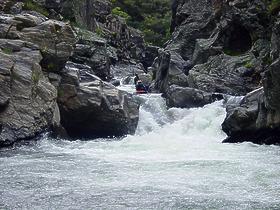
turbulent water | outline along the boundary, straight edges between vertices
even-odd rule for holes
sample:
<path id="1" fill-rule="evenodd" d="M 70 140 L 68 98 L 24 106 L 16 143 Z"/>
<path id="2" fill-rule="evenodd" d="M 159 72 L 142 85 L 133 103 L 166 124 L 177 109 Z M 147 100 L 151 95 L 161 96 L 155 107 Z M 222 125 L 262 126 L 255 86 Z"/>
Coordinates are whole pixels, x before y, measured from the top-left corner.
<path id="1" fill-rule="evenodd" d="M 0 150 L 0 209 L 280 209 L 280 151 L 278 146 L 259 146 L 248 143 L 240 144 L 220 144 L 225 137 L 220 126 L 225 116 L 225 110 L 221 101 L 196 109 L 166 109 L 164 101 L 158 94 L 139 97 L 142 102 L 140 113 L 140 120 L 136 135 L 127 137 L 123 139 L 97 140 L 84 142 L 80 141 L 73 142 L 51 139 L 46 136 L 36 143 Z"/>

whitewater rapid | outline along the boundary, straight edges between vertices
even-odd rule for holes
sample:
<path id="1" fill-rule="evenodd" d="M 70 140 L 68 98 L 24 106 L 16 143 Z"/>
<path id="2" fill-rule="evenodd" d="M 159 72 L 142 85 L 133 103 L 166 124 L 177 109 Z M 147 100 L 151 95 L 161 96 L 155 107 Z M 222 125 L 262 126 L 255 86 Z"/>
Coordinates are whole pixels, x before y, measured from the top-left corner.
<path id="1" fill-rule="evenodd" d="M 222 144 L 221 142 L 226 136 L 221 129 L 221 124 L 226 114 L 222 100 L 201 108 L 189 109 L 167 109 L 163 98 L 158 93 L 141 96 L 137 96 L 138 100 L 142 101 L 139 124 L 135 135 L 126 137 L 122 139 L 100 139 L 89 141 L 70 141 L 51 139 L 47 135 L 37 142 L 0 150 L 0 209 L 280 209 L 280 152 L 278 146 L 262 146 L 249 143 L 237 144 Z"/>

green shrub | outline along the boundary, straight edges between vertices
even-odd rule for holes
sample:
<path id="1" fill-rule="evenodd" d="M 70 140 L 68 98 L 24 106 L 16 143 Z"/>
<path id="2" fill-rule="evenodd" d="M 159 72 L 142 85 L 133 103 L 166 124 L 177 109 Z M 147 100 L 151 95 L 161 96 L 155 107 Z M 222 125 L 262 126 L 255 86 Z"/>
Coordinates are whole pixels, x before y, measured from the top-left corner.
<path id="1" fill-rule="evenodd" d="M 2 52 L 9 55 L 12 54 L 13 50 L 9 48 L 4 48 L 3 47 Z"/>
<path id="2" fill-rule="evenodd" d="M 169 0 L 111 0 L 115 8 L 112 13 L 126 18 L 128 25 L 137 29 L 141 30 L 144 34 L 145 41 L 154 45 L 161 46 L 170 38 L 170 32 L 171 10 L 171 1 Z"/>
<path id="3" fill-rule="evenodd" d="M 249 68 L 249 69 L 254 67 L 253 66 L 253 65 L 251 61 L 247 61 L 244 65 L 244 67 Z"/>
<path id="4" fill-rule="evenodd" d="M 104 34 L 103 30 L 99 27 L 98 26 L 95 30 L 95 33 L 99 36 L 103 36 Z"/>
<path id="5" fill-rule="evenodd" d="M 277 14 L 280 10 L 280 0 L 272 0 L 269 6 L 269 10 L 270 14 Z"/>
<path id="6" fill-rule="evenodd" d="M 32 73 L 31 78 L 33 82 L 33 83 L 37 85 L 39 82 L 41 75 L 39 71 L 35 69 L 32 71 Z"/>
<path id="7" fill-rule="evenodd" d="M 39 13 L 40 13 L 45 16 L 49 16 L 49 12 L 43 7 L 37 3 L 32 0 L 24 0 L 24 4 L 23 9 L 26 10 L 35 11 Z"/>
<path id="8" fill-rule="evenodd" d="M 229 49 L 225 49 L 223 50 L 225 54 L 232 56 L 238 56 L 242 54 L 242 53 L 238 51 L 234 51 Z"/>
<path id="9" fill-rule="evenodd" d="M 263 64 L 267 65 L 271 65 L 273 61 L 271 57 L 269 56 L 271 55 L 266 55 L 268 56 L 264 57 L 262 61 L 263 61 Z"/>
<path id="10" fill-rule="evenodd" d="M 123 11 L 122 10 L 120 7 L 114 7 L 116 8 L 112 9 L 112 14 L 119 16 L 125 19 L 125 20 L 129 20 L 131 17 L 128 15 L 129 14 Z"/>

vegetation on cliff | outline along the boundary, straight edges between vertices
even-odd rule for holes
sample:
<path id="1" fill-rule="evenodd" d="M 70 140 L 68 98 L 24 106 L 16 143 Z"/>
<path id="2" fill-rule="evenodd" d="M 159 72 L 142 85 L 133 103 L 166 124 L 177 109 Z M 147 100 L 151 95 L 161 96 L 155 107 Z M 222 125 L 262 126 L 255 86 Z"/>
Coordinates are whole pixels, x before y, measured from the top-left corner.
<path id="1" fill-rule="evenodd" d="M 280 0 L 271 0 L 269 7 L 269 10 L 271 14 L 275 14 L 279 12 L 280 8 Z"/>
<path id="2" fill-rule="evenodd" d="M 170 37 L 170 29 L 171 11 L 170 7 L 171 7 L 171 0 L 152 0 L 154 1 L 148 0 L 111 0 L 114 6 L 112 13 L 119 16 L 124 17 L 129 25 L 142 31 L 143 31 L 145 38 L 146 42 L 159 46 L 162 46 Z"/>

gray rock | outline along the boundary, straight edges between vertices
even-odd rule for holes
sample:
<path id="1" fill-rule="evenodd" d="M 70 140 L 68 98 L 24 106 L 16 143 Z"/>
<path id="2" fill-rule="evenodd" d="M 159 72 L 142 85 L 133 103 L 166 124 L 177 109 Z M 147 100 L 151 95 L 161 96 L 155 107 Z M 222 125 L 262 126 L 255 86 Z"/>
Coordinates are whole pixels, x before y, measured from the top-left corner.
<path id="1" fill-rule="evenodd" d="M 110 83 L 116 87 L 120 86 L 121 85 L 121 81 L 119 80 L 115 80 L 117 79 L 113 80 L 110 82 Z"/>
<path id="2" fill-rule="evenodd" d="M 116 89 L 113 85 L 103 82 L 101 80 L 97 80 L 89 83 L 81 83 L 79 87 L 69 84 L 64 84 L 62 83 L 59 89 L 59 96 L 58 100 L 62 118 L 62 124 L 70 136 L 74 138 L 90 138 L 114 136 L 122 136 L 128 134 L 133 134 L 135 131 L 138 123 L 139 113 L 139 106 L 132 98 L 129 94 Z"/>
<path id="3" fill-rule="evenodd" d="M 84 64 L 91 67 L 92 71 L 91 73 L 94 74 L 102 79 L 102 80 L 107 81 L 111 79 L 112 78 L 110 70 L 110 59 L 108 51 L 107 44 L 106 40 L 102 39 L 95 34 L 90 32 L 80 30 L 79 33 L 79 40 L 75 47 L 74 53 L 73 54 L 71 58 L 72 61 L 77 63 Z"/>
<path id="4" fill-rule="evenodd" d="M 181 87 L 174 85 L 173 85 L 169 87 L 169 88 L 166 95 L 167 105 L 170 107 L 184 108 L 188 108 L 201 107 L 205 105 L 213 102 L 217 100 L 221 100 L 224 98 L 222 94 L 208 93 L 197 89 L 185 87 Z"/>
<path id="5" fill-rule="evenodd" d="M 184 87 L 188 86 L 187 76 L 185 73 L 186 68 L 190 65 L 189 64 L 186 60 L 185 62 L 180 55 L 176 53 L 167 51 L 160 51 L 160 57 L 156 60 L 151 69 L 152 71 L 156 72 L 155 85 L 155 89 L 163 93 L 165 93 L 169 85 L 176 85 Z"/>
<path id="6" fill-rule="evenodd" d="M 11 13 L 14 14 L 20 14 L 22 12 L 24 3 L 22 2 L 18 2 L 14 4 L 11 8 Z"/>
<path id="7" fill-rule="evenodd" d="M 240 56 L 230 56 L 224 54 L 210 57 L 207 63 L 202 64 L 194 66 L 189 72 L 188 79 L 189 86 L 195 88 L 200 89 L 205 91 L 216 92 L 233 95 L 244 95 L 249 92 L 257 88 L 259 84 L 259 81 L 253 81 L 252 73 L 253 75 L 255 71 L 249 72 L 250 68 L 254 68 L 257 62 L 256 58 L 251 54 Z"/>
<path id="8" fill-rule="evenodd" d="M 49 82 L 44 75 L 39 64 L 42 58 L 38 47 L 34 44 L 18 40 L 12 40 L 0 39 L 0 84 L 1 88 L 0 95 L 0 146 L 4 146 L 9 145 L 19 140 L 34 138 L 37 134 L 41 133 L 47 129 L 51 129 L 55 124 L 58 125 L 58 121 L 54 122 L 54 113 L 56 105 L 56 101 L 57 93 L 55 88 Z"/>
<path id="9" fill-rule="evenodd" d="M 58 74 L 50 72 L 49 74 L 48 72 L 48 77 L 51 83 L 51 84 L 57 88 L 60 84 L 61 80 L 61 76 Z"/>
<path id="10" fill-rule="evenodd" d="M 196 41 L 198 39 L 202 39 L 209 38 L 216 26 L 215 23 L 214 9 L 212 6 L 212 2 L 207 0 L 191 0 L 187 1 L 183 0 L 175 0 L 174 2 L 173 13 L 172 27 L 174 31 L 171 39 L 166 48 L 170 51 L 174 51 L 180 55 L 184 60 L 191 60 L 193 56 L 192 56 L 195 49 Z"/>
<path id="11" fill-rule="evenodd" d="M 90 66 L 85 65 L 81 64 L 73 63 L 75 62 L 68 61 L 66 64 L 64 69 L 63 72 L 67 72 L 71 71 L 73 72 L 77 72 L 77 76 L 76 80 L 79 82 L 89 82 L 95 80 L 93 79 L 95 74 L 95 73 Z"/>
<path id="12" fill-rule="evenodd" d="M 38 45 L 43 56 L 43 59 L 41 63 L 42 67 L 47 71 L 52 72 L 57 72 L 61 70 L 64 66 L 66 62 L 72 54 L 73 50 L 73 46 L 76 41 L 75 35 L 70 25 L 66 23 L 58 21 L 52 20 L 48 20 L 34 27 L 30 27 L 22 29 L 21 34 L 21 39 L 23 40 L 32 42 Z"/>
<path id="13" fill-rule="evenodd" d="M 111 70 L 114 77 L 119 79 L 124 78 L 129 78 L 127 84 L 129 83 L 130 79 L 133 79 L 135 74 L 142 75 L 146 74 L 145 73 L 145 70 L 142 64 L 131 64 L 119 63 L 119 64 L 111 66 Z"/>
<path id="14" fill-rule="evenodd" d="M 238 106 L 227 109 L 227 116 L 223 124 L 223 130 L 230 136 L 223 142 L 230 143 L 249 141 L 260 144 L 280 144 L 280 114 L 279 107 L 280 109 L 279 100 L 280 95 L 279 92 L 280 85 L 279 72 L 279 47 L 277 35 L 279 30 L 279 20 L 277 20 L 272 31 L 271 46 L 271 57 L 267 56 L 268 47 L 266 47 L 266 41 L 262 40 L 258 40 L 255 44 L 252 50 L 252 53 L 261 52 L 257 53 L 262 60 L 264 65 L 269 65 L 269 69 L 265 72 L 263 81 L 264 89 L 259 89 L 247 95 Z M 274 61 L 271 65 L 269 60 Z"/>
<path id="15" fill-rule="evenodd" d="M 263 95 L 263 88 L 261 88 L 246 95 L 244 98 L 237 107 L 232 107 L 227 109 L 227 116 L 222 126 L 223 130 L 230 136 L 241 131 L 248 131 L 248 132 L 253 130 L 256 129 L 256 122 L 258 115 L 258 103 L 261 95 Z"/>
<path id="16" fill-rule="evenodd" d="M 156 78 L 155 85 L 161 92 L 165 92 L 168 86 L 175 84 L 183 87 L 187 86 L 205 91 L 216 92 L 235 95 L 243 95 L 259 87 L 261 80 L 261 76 L 270 59 L 269 56 L 270 47 L 269 40 L 270 33 L 268 32 L 270 19 L 267 10 L 267 5 L 262 1 L 246 1 L 240 0 L 230 1 L 212 0 L 214 1 L 202 0 L 174 0 L 172 8 L 173 12 L 172 23 L 172 38 L 167 44 L 165 51 L 170 53 L 171 57 L 169 73 L 174 71 L 173 76 L 168 75 L 168 77 L 162 76 Z M 161 60 L 160 55 L 152 67 L 153 71 L 158 75 L 163 75 L 161 72 L 165 73 L 160 66 Z M 171 60 L 174 60 L 175 68 L 172 64 Z M 277 34 L 277 29 L 273 30 Z M 273 37 L 277 40 L 277 35 Z"/>
<path id="17" fill-rule="evenodd" d="M 241 102 L 239 106 L 227 109 L 227 116 L 225 120 L 222 125 L 223 130 L 228 134 L 228 138 L 223 141 L 225 143 L 234 143 L 248 141 L 259 144 L 280 144 L 279 132 L 280 118 L 280 114 L 278 110 L 274 110 L 267 107 L 264 94 L 263 88 L 261 88 L 248 94 Z"/>
<path id="18" fill-rule="evenodd" d="M 222 47 L 215 47 L 214 45 L 217 38 L 216 36 L 215 38 L 203 39 L 198 39 L 196 40 L 196 44 L 192 59 L 192 63 L 195 65 L 196 64 L 202 64 L 208 61 L 208 60 L 210 56 L 214 56 L 222 53 Z"/>

